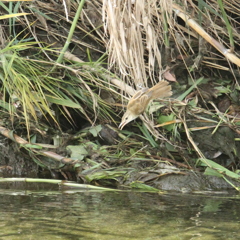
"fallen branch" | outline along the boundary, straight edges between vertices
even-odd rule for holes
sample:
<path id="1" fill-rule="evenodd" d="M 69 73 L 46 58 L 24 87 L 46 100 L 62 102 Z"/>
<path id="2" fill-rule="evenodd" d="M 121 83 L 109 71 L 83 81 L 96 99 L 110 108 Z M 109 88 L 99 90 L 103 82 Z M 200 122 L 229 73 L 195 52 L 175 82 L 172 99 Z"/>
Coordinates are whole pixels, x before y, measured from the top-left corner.
<path id="1" fill-rule="evenodd" d="M 55 160 L 64 164 L 72 164 L 76 163 L 76 160 L 73 160 L 69 158 L 64 157 L 60 155 L 50 151 L 39 150 L 40 146 L 41 148 L 41 144 L 33 144 L 29 142 L 15 134 L 12 133 L 12 131 L 2 126 L 0 126 L 0 133 L 4 136 L 16 142 L 17 143 L 22 145 L 28 147 L 27 144 L 28 145 L 32 146 L 30 147 L 31 151 L 35 152 L 35 153 L 43 155 Z M 52 145 L 48 146 L 54 148 L 56 148 Z M 36 148 L 33 147 L 35 146 Z M 37 147 L 38 149 L 36 149 Z"/>

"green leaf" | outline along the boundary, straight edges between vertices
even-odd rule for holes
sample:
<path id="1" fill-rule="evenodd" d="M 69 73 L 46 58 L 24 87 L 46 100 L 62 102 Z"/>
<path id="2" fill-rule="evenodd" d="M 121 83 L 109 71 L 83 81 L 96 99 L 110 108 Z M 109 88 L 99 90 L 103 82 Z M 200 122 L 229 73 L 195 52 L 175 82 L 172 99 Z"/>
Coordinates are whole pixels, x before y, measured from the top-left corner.
<path id="1" fill-rule="evenodd" d="M 37 137 L 37 135 L 35 133 L 33 136 L 32 134 L 30 141 L 32 144 L 36 143 Z"/>
<path id="2" fill-rule="evenodd" d="M 89 130 L 90 133 L 95 137 L 97 137 L 99 133 L 102 129 L 102 126 L 100 125 L 96 125 L 98 126 L 91 127 Z"/>
<path id="3" fill-rule="evenodd" d="M 76 103 L 69 99 L 58 98 L 56 97 L 46 96 L 47 101 L 49 101 L 49 102 L 65 106 L 73 108 L 81 108 L 81 105 Z"/>
<path id="4" fill-rule="evenodd" d="M 164 143 L 166 148 L 169 152 L 178 152 L 178 149 L 174 146 L 170 144 L 167 142 Z"/>
<path id="5" fill-rule="evenodd" d="M 39 166 L 43 168 L 48 168 L 48 166 L 42 162 L 40 161 L 36 158 L 32 157 L 33 161 Z"/>
<path id="6" fill-rule="evenodd" d="M 117 177 L 125 176 L 124 175 L 128 172 L 124 170 L 122 172 L 121 170 L 111 171 L 105 170 L 102 170 L 92 173 L 86 175 L 85 177 L 88 181 L 89 182 L 90 182 L 94 180 L 107 179 L 111 179 L 116 180 Z"/>
<path id="7" fill-rule="evenodd" d="M 177 99 L 181 101 L 195 88 L 196 88 L 196 86 L 200 84 L 203 80 L 206 80 L 202 77 L 200 78 L 187 90 L 177 98 Z"/>
<path id="8" fill-rule="evenodd" d="M 41 146 L 34 144 L 26 143 L 28 144 L 20 144 L 21 147 L 28 148 L 38 149 L 42 149 L 42 146 Z"/>
<path id="9" fill-rule="evenodd" d="M 158 145 L 156 141 L 154 140 L 152 136 L 149 132 L 146 126 L 145 125 L 144 123 L 141 127 L 141 125 L 137 123 L 137 125 L 144 135 L 145 139 L 153 146 L 151 147 L 158 147 Z"/>
<path id="10" fill-rule="evenodd" d="M 203 158 L 198 159 L 203 163 L 203 165 L 207 166 L 207 169 L 206 169 L 204 174 L 209 175 L 221 177 L 227 176 L 238 180 L 240 179 L 240 176 L 237 174 L 229 170 L 215 162 L 211 160 Z"/>
<path id="11" fill-rule="evenodd" d="M 14 13 L 16 14 L 11 14 L 0 16 L 0 20 L 11 18 L 22 16 L 30 14 L 31 13 Z"/>
<path id="12" fill-rule="evenodd" d="M 2 100 L 0 100 L 0 107 L 4 108 L 5 110 L 10 111 L 11 109 L 15 109 L 13 108 L 12 108 L 10 104 Z"/>
<path id="13" fill-rule="evenodd" d="M 223 177 L 223 175 L 216 170 L 211 168 L 207 167 L 205 170 L 204 174 L 206 175 L 219 177 Z"/>
<path id="14" fill-rule="evenodd" d="M 176 118 L 174 114 L 172 112 L 172 114 L 165 116 L 166 115 L 161 115 L 158 119 L 158 123 L 160 124 L 164 124 L 163 123 L 175 120 L 175 118 Z M 162 127 L 167 130 L 170 131 L 172 131 L 174 127 L 174 124 L 168 124 L 170 125 L 162 126 Z"/>
<path id="15" fill-rule="evenodd" d="M 129 185 L 133 188 L 135 188 L 140 189 L 146 191 L 157 192 L 161 191 L 160 190 L 150 186 L 142 183 L 140 182 L 133 182 Z"/>
<path id="16" fill-rule="evenodd" d="M 71 159 L 79 160 L 83 160 L 85 156 L 89 155 L 88 154 L 88 151 L 87 151 L 85 146 L 83 145 L 69 145 L 66 147 L 67 151 L 71 152 L 70 153 Z"/>

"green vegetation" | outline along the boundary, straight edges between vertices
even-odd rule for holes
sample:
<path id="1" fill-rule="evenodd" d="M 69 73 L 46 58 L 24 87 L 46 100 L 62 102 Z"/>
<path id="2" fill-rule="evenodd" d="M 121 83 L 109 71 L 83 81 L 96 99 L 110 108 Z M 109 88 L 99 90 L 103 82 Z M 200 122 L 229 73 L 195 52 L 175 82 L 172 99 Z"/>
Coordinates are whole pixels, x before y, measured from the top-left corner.
<path id="1" fill-rule="evenodd" d="M 0 165 L 24 169 L 27 161 L 35 166 L 37 176 L 56 172 L 55 177 L 70 180 L 117 188 L 138 188 L 147 191 L 158 191 L 157 180 L 166 175 L 179 174 L 188 169 L 204 172 L 205 174 L 222 178 L 237 190 L 237 186 L 240 156 L 239 129 L 240 116 L 239 89 L 239 71 L 240 61 L 234 50 L 239 48 L 239 19 L 240 9 L 231 1 L 210 1 L 206 3 L 201 0 L 196 4 L 174 3 L 170 4 L 165 1 L 148 1 L 138 0 L 138 4 L 126 0 L 113 2 L 74 0 L 68 3 L 55 1 L 8 1 L 0 2 L 4 15 L 0 17 L 0 99 L 1 119 L 0 130 L 4 137 L 0 145 L 24 159 L 22 162 L 11 156 L 11 161 L 5 159 L 10 157 L 7 153 L 0 158 Z M 158 99 L 151 103 L 145 113 L 135 121 L 130 123 L 121 131 L 117 127 L 124 112 L 128 100 L 136 90 L 152 86 L 162 79 L 170 80 L 173 90 L 173 97 L 169 99 Z M 10 139 L 14 144 L 5 141 L 6 137 Z M 16 175 L 13 169 L 12 174 Z"/>

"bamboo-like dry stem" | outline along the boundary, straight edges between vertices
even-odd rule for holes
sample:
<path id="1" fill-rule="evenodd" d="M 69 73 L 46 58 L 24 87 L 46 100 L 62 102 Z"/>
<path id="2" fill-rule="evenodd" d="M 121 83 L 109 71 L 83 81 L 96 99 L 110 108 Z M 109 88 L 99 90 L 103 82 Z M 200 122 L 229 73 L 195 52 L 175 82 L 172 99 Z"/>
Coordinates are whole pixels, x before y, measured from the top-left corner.
<path id="1" fill-rule="evenodd" d="M 230 61 L 237 65 L 238 66 L 240 66 L 240 60 L 235 54 L 231 53 L 230 49 L 226 49 L 223 44 L 222 44 L 215 39 L 206 32 L 197 22 L 192 19 L 182 10 L 180 8 L 178 5 L 174 4 L 173 6 L 174 6 L 173 10 L 177 15 L 177 16 L 181 18 L 193 29 L 209 43 L 214 47 Z"/>

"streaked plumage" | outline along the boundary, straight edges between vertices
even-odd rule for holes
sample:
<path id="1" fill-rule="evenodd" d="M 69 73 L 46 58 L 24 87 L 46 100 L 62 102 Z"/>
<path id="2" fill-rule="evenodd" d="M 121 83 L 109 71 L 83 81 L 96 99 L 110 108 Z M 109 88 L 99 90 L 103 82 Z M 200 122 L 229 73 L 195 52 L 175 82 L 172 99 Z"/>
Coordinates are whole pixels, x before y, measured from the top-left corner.
<path id="1" fill-rule="evenodd" d="M 171 87 L 168 82 L 163 80 L 156 84 L 156 85 L 149 89 L 148 88 L 138 91 L 129 101 L 126 112 L 123 116 L 120 124 L 119 127 L 121 129 L 128 123 L 135 119 L 141 114 L 145 111 L 146 108 L 150 101 L 154 99 L 168 97 L 172 95 Z"/>

